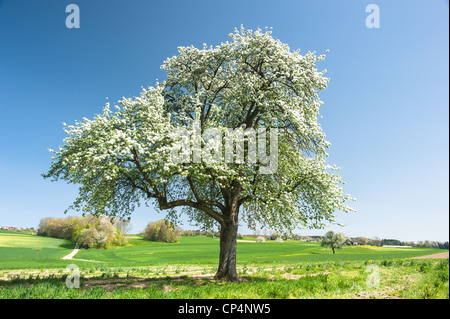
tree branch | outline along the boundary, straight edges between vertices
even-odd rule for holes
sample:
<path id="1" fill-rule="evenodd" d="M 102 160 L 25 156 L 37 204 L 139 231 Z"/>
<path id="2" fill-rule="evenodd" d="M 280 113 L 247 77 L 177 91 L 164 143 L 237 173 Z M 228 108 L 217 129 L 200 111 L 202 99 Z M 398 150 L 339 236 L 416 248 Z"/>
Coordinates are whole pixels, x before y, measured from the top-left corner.
<path id="1" fill-rule="evenodd" d="M 217 201 L 211 200 L 202 200 L 198 194 L 198 193 L 195 187 L 192 179 L 191 176 L 188 176 L 187 179 L 189 183 L 191 189 L 198 203 L 201 204 L 212 205 L 218 207 L 223 213 L 225 210 L 225 206 L 221 203 Z"/>
<path id="2" fill-rule="evenodd" d="M 143 176 L 145 180 L 152 188 L 156 196 L 155 197 L 161 196 L 161 194 L 158 190 L 156 186 L 142 167 L 139 160 L 139 156 L 136 149 L 133 147 L 131 150 L 132 153 L 134 158 L 133 162 L 134 162 L 136 166 Z"/>
<path id="3" fill-rule="evenodd" d="M 217 221 L 221 226 L 225 226 L 223 218 L 221 215 L 211 208 L 209 207 L 193 201 L 185 199 L 167 202 L 167 200 L 164 196 L 160 196 L 159 198 L 158 196 L 158 202 L 161 210 L 162 210 L 183 206 L 189 206 L 200 210 L 204 212 L 211 217 Z"/>

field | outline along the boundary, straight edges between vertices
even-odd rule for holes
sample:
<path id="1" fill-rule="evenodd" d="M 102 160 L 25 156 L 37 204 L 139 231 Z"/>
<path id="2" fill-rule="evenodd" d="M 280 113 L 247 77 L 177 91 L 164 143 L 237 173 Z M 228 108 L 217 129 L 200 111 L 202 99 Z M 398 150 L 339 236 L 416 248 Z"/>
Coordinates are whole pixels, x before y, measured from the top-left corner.
<path id="1" fill-rule="evenodd" d="M 71 260 L 60 259 L 72 251 L 74 244 L 64 240 L 34 236 L 26 233 L 0 232 L 0 298 L 215 298 L 416 298 L 449 298 L 448 259 L 414 259 L 410 258 L 445 252 L 444 250 L 419 248 L 391 248 L 360 246 L 347 247 L 332 254 L 331 250 L 323 248 L 317 243 L 294 241 L 275 242 L 270 240 L 259 244 L 252 238 L 237 243 L 238 270 L 245 283 L 228 283 L 214 281 L 213 276 L 217 266 L 219 245 L 218 239 L 203 236 L 183 237 L 176 243 L 163 243 L 146 241 L 138 237 L 129 239 L 129 246 L 109 249 L 80 250 Z M 73 273 L 66 268 L 70 263 L 79 267 L 81 280 L 80 289 L 68 289 L 65 279 Z"/>

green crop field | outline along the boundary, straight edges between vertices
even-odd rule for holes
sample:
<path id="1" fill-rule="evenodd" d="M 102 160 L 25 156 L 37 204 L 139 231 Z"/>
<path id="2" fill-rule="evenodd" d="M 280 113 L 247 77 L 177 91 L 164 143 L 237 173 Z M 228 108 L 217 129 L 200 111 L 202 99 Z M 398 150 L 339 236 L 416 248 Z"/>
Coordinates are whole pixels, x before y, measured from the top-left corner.
<path id="1" fill-rule="evenodd" d="M 35 268 L 62 266 L 67 263 L 59 259 L 67 254 L 74 248 L 74 244 L 67 240 L 37 236 L 27 233 L 6 231 L 0 230 L 0 269 Z"/>
<path id="2" fill-rule="evenodd" d="M 413 257 L 443 252 L 437 249 L 364 247 L 346 247 L 333 255 L 330 249 L 322 248 L 319 243 L 315 243 L 296 241 L 290 241 L 280 242 L 268 241 L 260 243 L 254 242 L 238 242 L 237 254 L 238 264 L 265 264 L 270 265 L 306 262 L 335 261 L 358 261 Z M 106 250 L 82 250 L 78 253 L 76 258 L 99 261 L 118 266 L 132 265 L 136 266 L 174 264 L 207 264 L 214 265 L 218 263 L 219 247 L 219 239 L 201 236 L 181 237 L 177 243 L 170 243 L 152 242 L 141 239 L 129 239 L 130 247 L 117 247 Z"/>
<path id="3" fill-rule="evenodd" d="M 239 241 L 237 246 L 238 272 L 246 280 L 245 287 L 235 283 L 216 285 L 212 277 L 218 264 L 219 239 L 202 236 L 182 237 L 175 243 L 166 243 L 146 241 L 141 238 L 130 238 L 127 246 L 108 249 L 82 249 L 70 260 L 60 259 L 73 250 L 74 244 L 65 240 L 37 236 L 26 233 L 0 231 L 0 298 L 355 298 L 448 298 L 448 259 L 424 259 L 414 260 L 409 258 L 449 251 L 440 249 L 414 248 L 394 248 L 363 246 L 350 246 L 339 250 L 333 255 L 330 249 L 322 248 L 319 243 L 296 241 L 277 242 L 273 241 L 259 242 L 254 240 Z M 63 282 L 68 273 L 65 267 L 74 263 L 81 270 L 82 286 L 79 290 L 68 289 Z M 382 279 L 378 289 L 367 290 L 365 286 L 369 277 L 368 267 L 375 265 Z M 183 280 L 174 280 L 174 276 Z"/>
<path id="4" fill-rule="evenodd" d="M 218 261 L 219 247 L 219 239 L 202 236 L 194 236 L 190 237 L 181 237 L 177 243 L 150 242 L 141 238 L 128 238 L 129 245 L 124 247 L 114 247 L 110 249 L 81 249 L 73 259 L 84 266 L 91 263 L 79 260 L 89 260 L 112 267 L 119 266 L 148 266 L 171 265 L 216 265 Z M 392 248 L 361 246 L 346 247 L 333 255 L 330 249 L 322 248 L 319 243 L 295 241 L 288 241 L 280 242 L 268 241 L 260 243 L 251 240 L 238 243 L 237 253 L 238 257 L 238 265 L 251 264 L 276 265 L 306 262 L 352 261 L 378 260 L 400 258 L 408 258 L 442 252 L 438 249 L 414 248 Z M 55 268 L 62 267 L 72 262 L 69 260 L 65 261 L 60 259 L 72 251 L 74 244 L 66 240 L 36 236 L 24 233 L 0 232 L 0 269 Z M 34 249 L 41 248 L 39 252 Z"/>

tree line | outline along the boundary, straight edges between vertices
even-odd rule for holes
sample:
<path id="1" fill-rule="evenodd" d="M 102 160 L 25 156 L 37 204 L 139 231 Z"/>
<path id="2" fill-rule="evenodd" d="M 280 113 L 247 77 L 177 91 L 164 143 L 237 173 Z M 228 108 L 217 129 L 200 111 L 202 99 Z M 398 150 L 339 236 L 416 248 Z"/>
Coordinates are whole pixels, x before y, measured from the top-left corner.
<path id="1" fill-rule="evenodd" d="M 368 239 L 363 237 L 353 238 L 351 239 L 346 237 L 343 233 L 339 232 L 339 233 L 329 230 L 321 239 L 321 247 L 330 247 L 334 254 L 336 249 L 341 249 L 347 245 L 360 244 L 376 246 L 383 246 L 387 245 L 394 246 L 405 246 L 425 248 L 429 248 L 448 249 L 448 242 L 424 241 L 425 242 L 420 241 L 416 243 L 412 242 L 406 242 L 395 239 Z"/>
<path id="2" fill-rule="evenodd" d="M 363 237 L 358 237 L 356 238 L 351 238 L 354 240 L 362 243 L 366 245 L 376 246 L 391 245 L 404 246 L 408 246 L 422 248 L 430 248 L 445 249 L 449 249 L 449 241 L 444 242 L 432 241 L 427 240 L 414 242 L 415 241 L 403 241 L 396 239 L 381 239 L 376 237 L 371 239 Z"/>

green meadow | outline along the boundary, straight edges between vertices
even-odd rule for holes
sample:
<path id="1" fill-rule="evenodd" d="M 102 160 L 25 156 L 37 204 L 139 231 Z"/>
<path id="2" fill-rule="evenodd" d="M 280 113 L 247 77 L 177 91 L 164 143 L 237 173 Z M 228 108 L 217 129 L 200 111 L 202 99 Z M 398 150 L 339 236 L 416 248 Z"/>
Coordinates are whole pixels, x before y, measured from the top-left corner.
<path id="1" fill-rule="evenodd" d="M 40 268 L 51 267 L 64 267 L 65 263 L 61 258 L 69 253 L 75 247 L 74 243 L 66 240 L 32 235 L 28 233 L 6 231 L 0 230 L 0 269 Z"/>
<path id="2" fill-rule="evenodd" d="M 123 266 L 149 266 L 172 265 L 209 265 L 214 266 L 218 263 L 219 245 L 219 239 L 202 236 L 183 236 L 175 243 L 152 242 L 139 238 L 129 238 L 127 247 L 119 246 L 108 249 L 81 249 L 73 258 L 81 265 L 88 265 L 94 263 L 104 264 L 110 267 Z M 401 258 L 409 258 L 442 252 L 444 250 L 420 248 L 389 248 L 365 246 L 354 246 L 342 248 L 334 256 L 330 249 L 322 248 L 319 243 L 296 241 L 275 242 L 275 241 L 258 242 L 249 238 L 244 241 L 239 241 L 237 247 L 238 265 L 278 265 L 307 262 L 354 261 L 379 260 Z M 70 253 L 75 245 L 67 240 L 37 236 L 25 233 L 2 231 L 0 235 L 0 269 L 21 269 L 46 267 L 51 268 L 57 268 L 75 262 L 68 260 L 61 260 L 62 257 Z"/>
<path id="3" fill-rule="evenodd" d="M 0 231 L 0 298 L 448 298 L 448 259 L 409 259 L 415 257 L 445 252 L 447 250 L 420 248 L 394 248 L 363 246 L 350 246 L 339 250 L 333 255 L 330 249 L 322 248 L 319 243 L 296 241 L 277 242 L 273 241 L 257 242 L 251 237 L 237 243 L 238 270 L 245 283 L 217 283 L 213 278 L 218 263 L 219 239 L 202 236 L 182 236 L 177 243 L 164 243 L 147 241 L 136 235 L 128 239 L 129 245 L 107 249 L 82 249 L 70 260 L 60 259 L 74 249 L 74 243 L 64 240 L 38 236 L 26 233 Z M 64 279 L 71 273 L 65 268 L 72 263 L 80 268 L 81 284 L 80 289 L 67 289 Z M 366 288 L 374 266 L 380 279 L 376 288 Z"/>
<path id="4" fill-rule="evenodd" d="M 315 243 L 296 241 L 288 241 L 280 242 L 268 241 L 260 243 L 253 240 L 246 242 L 237 242 L 237 265 L 252 264 L 263 264 L 267 265 L 309 262 L 340 261 L 354 261 L 375 260 L 413 257 L 442 252 L 437 249 L 405 248 L 356 247 L 346 247 L 333 255 L 330 249 L 322 248 L 319 243 Z M 126 247 L 116 247 L 106 250 L 81 250 L 75 258 L 100 261 L 117 266 L 132 265 L 136 266 L 153 265 L 200 265 L 216 265 L 218 261 L 219 249 L 219 239 L 201 236 L 181 237 L 179 241 L 175 243 L 152 242 L 141 239 L 129 239 L 130 246 Z"/>

